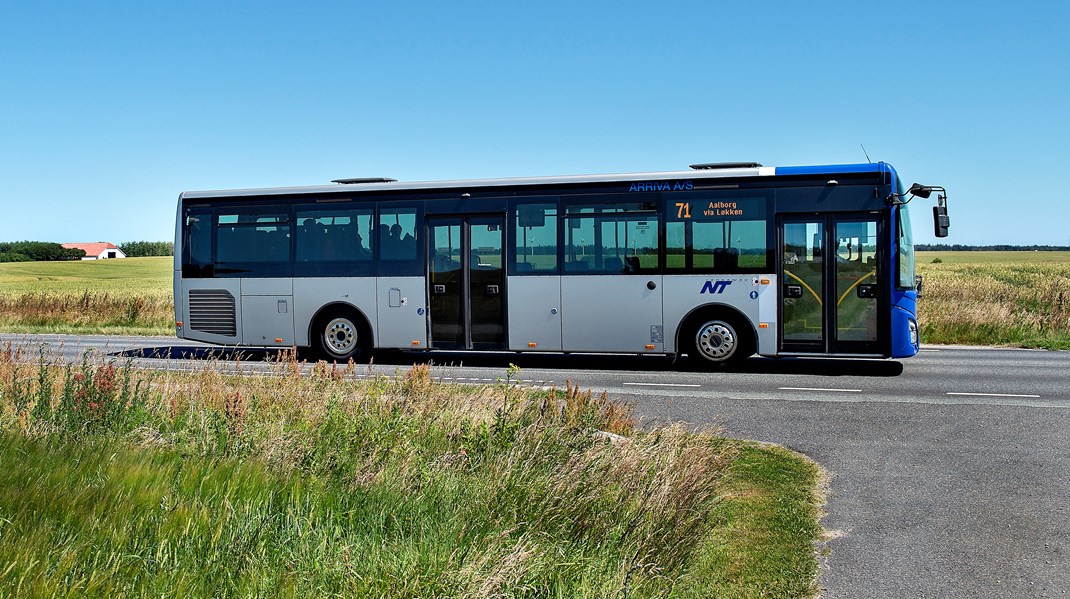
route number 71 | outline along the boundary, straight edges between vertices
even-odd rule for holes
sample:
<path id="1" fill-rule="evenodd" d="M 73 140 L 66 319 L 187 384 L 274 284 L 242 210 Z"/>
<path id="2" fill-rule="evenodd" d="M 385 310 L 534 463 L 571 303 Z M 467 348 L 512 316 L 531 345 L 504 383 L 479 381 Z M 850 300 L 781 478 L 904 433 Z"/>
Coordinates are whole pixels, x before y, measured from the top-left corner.
<path id="1" fill-rule="evenodd" d="M 690 204 L 688 203 L 677 202 L 675 205 L 678 209 L 678 213 L 677 218 L 682 219 L 691 219 L 690 210 Z"/>

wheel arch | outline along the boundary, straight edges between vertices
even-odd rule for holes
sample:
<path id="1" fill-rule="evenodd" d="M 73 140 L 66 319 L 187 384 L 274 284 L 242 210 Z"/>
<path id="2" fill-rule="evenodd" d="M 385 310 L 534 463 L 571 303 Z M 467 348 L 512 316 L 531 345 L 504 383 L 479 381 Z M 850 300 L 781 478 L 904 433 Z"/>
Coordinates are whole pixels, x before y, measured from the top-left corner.
<path id="1" fill-rule="evenodd" d="M 686 353 L 691 344 L 685 341 L 690 330 L 702 319 L 718 317 L 732 320 L 741 326 L 748 336 L 750 347 L 757 351 L 758 345 L 758 339 L 757 332 L 748 317 L 736 307 L 721 303 L 709 303 L 694 307 L 680 320 L 675 334 L 676 354 Z"/>
<path id="2" fill-rule="evenodd" d="M 336 301 L 321 306 L 309 321 L 307 327 L 308 341 L 310 346 L 314 345 L 316 324 L 328 314 L 343 313 L 347 313 L 354 317 L 358 320 L 357 324 L 363 327 L 369 339 L 369 349 L 374 349 L 377 345 L 376 332 L 369 319 L 363 310 L 352 304 L 347 302 Z"/>

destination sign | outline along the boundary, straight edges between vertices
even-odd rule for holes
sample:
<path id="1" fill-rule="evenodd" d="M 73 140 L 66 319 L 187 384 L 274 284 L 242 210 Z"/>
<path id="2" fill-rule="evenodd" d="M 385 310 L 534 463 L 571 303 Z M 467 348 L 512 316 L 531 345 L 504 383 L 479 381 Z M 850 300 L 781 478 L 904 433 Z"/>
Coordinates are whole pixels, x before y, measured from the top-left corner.
<path id="1" fill-rule="evenodd" d="M 685 221 L 689 220 L 711 221 L 722 220 L 759 220 L 765 218 L 766 198 L 725 198 L 670 202 L 668 213 L 669 219 Z"/>

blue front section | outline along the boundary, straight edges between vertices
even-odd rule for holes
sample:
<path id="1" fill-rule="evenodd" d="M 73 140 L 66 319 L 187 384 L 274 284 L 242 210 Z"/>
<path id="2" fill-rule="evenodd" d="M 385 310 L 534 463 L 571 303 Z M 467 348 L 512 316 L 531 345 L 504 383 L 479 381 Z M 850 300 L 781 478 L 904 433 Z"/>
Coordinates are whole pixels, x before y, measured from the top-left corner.
<path id="1" fill-rule="evenodd" d="M 877 163 L 838 165 L 801 166 L 776 167 L 775 172 L 776 176 L 797 175 L 828 175 L 858 173 L 883 172 L 890 172 L 895 180 L 895 172 L 890 165 L 882 162 Z"/>
<path id="2" fill-rule="evenodd" d="M 917 318 L 917 304 L 918 296 L 915 287 L 915 260 L 909 212 L 906 205 L 899 205 L 892 208 L 888 252 L 892 258 L 889 265 L 892 273 L 887 282 L 891 302 L 890 335 L 891 346 L 890 351 L 892 358 L 904 358 L 916 355 L 919 351 L 920 339 L 920 330 Z M 891 175 L 891 188 L 902 195 L 903 187 L 895 170 L 891 166 L 882 164 Z"/>
<path id="3" fill-rule="evenodd" d="M 919 341 L 917 315 L 917 293 L 914 287 L 914 253 L 908 212 L 905 205 L 888 206 L 888 215 L 884 245 L 882 249 L 884 272 L 888 273 L 883 282 L 883 296 L 888 300 L 882 309 L 887 311 L 882 319 L 887 329 L 880 332 L 879 336 L 884 339 L 881 353 L 893 358 L 904 358 L 916 355 L 919 350 Z M 879 162 L 862 164 L 775 167 L 776 176 L 815 176 L 835 178 L 839 175 L 867 173 L 881 173 L 886 175 L 890 192 L 902 194 L 903 188 L 896 172 L 889 164 Z"/>
<path id="4" fill-rule="evenodd" d="M 900 291 L 891 308 L 891 357 L 896 358 L 912 357 L 918 353 L 919 349 L 917 342 L 918 336 L 918 329 L 916 313 L 916 292 L 911 290 L 904 292 Z M 913 329 L 914 335 L 910 334 Z"/>

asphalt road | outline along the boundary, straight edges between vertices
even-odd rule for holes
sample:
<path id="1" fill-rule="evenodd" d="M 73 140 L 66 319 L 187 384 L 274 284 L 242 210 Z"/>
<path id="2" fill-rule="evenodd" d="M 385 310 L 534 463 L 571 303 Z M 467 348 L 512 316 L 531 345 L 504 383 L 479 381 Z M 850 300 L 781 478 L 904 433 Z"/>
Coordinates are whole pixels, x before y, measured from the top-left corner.
<path id="1" fill-rule="evenodd" d="M 823 524 L 830 532 L 820 577 L 824 597 L 1070 597 L 1070 352 L 932 347 L 916 357 L 902 362 L 804 359 L 751 359 L 735 372 L 699 372 L 685 361 L 658 357 L 487 355 L 456 353 L 377 355 L 371 372 L 390 375 L 416 361 L 432 361 L 435 377 L 457 383 L 491 383 L 504 378 L 509 363 L 519 364 L 521 384 L 562 386 L 566 380 L 631 401 L 646 424 L 682 420 L 701 426 L 717 423 L 730 435 L 782 444 L 811 456 L 830 473 L 830 492 Z M 168 338 L 85 337 L 0 335 L 0 341 L 20 340 L 33 344 L 47 343 L 70 359 L 79 359 L 86 349 L 132 358 L 147 366 L 180 369 L 197 368 L 209 352 L 205 347 Z M 264 352 L 253 352 L 243 368 L 255 369 Z"/>

